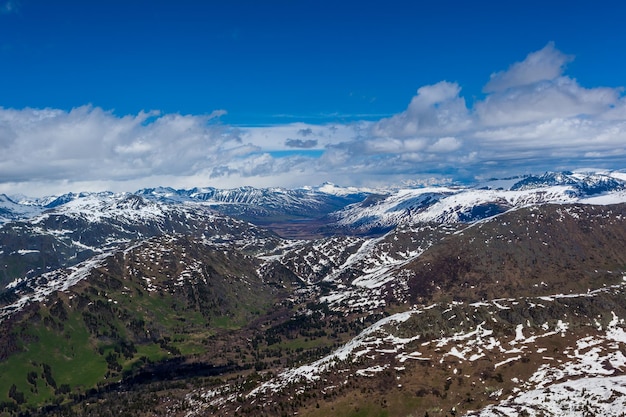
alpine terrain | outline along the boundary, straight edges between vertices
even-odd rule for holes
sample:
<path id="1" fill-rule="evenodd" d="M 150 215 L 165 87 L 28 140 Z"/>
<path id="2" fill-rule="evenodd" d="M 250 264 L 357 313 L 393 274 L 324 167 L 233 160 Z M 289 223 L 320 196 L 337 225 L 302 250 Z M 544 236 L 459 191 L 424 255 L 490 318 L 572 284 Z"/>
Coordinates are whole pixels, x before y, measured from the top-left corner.
<path id="1" fill-rule="evenodd" d="M 0 194 L 0 416 L 377 416 L 621 416 L 626 414 L 626 177 L 625 171 L 584 172 L 580 171 L 488 180 L 473 186 L 456 185 L 378 189 L 345 188 L 331 184 L 301 189 L 259 188 L 177 190 L 163 187 L 128 193 L 78 193 L 37 199 Z"/>

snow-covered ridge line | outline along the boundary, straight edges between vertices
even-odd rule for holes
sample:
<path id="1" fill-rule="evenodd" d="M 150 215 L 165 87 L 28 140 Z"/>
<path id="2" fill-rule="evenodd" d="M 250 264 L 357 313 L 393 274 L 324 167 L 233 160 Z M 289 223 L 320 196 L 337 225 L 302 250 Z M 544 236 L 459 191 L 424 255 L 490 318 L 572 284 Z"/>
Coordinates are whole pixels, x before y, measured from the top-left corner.
<path id="1" fill-rule="evenodd" d="M 45 211 L 66 206 L 78 209 L 85 202 L 97 200 L 123 199 L 138 196 L 150 201 L 168 204 L 191 202 L 215 205 L 226 204 L 243 205 L 284 210 L 288 207 L 299 207 L 300 211 L 313 207 L 336 210 L 340 205 L 364 200 L 337 214 L 338 225 L 362 226 L 364 222 L 375 223 L 374 227 L 386 227 L 408 221 L 464 221 L 477 217 L 485 217 L 485 213 L 471 212 L 472 207 L 482 206 L 487 212 L 508 207 L 549 202 L 581 202 L 591 204 L 609 204 L 626 201 L 626 173 L 619 171 L 589 171 L 548 173 L 538 176 L 526 176 L 503 180 L 489 180 L 473 186 L 390 187 L 377 189 L 338 186 L 328 182 L 318 187 L 304 187 L 295 189 L 242 187 L 231 189 L 220 189 L 209 187 L 186 189 L 159 187 L 139 190 L 133 193 L 114 193 L 110 192 L 76 193 L 34 199 L 21 196 L 14 198 L 0 195 L 0 225 L 12 220 L 29 219 Z M 375 198 L 362 200 L 367 196 Z M 489 203 L 492 207 L 483 207 Z"/>
<path id="2" fill-rule="evenodd" d="M 351 205 L 333 214 L 337 226 L 365 230 L 390 228 L 400 224 L 410 224 L 424 222 L 451 223 L 459 222 L 470 223 L 497 215 L 513 209 L 544 204 L 571 204 L 575 203 L 599 205 L 626 203 L 626 182 L 619 173 L 548 173 L 538 177 L 531 176 L 504 181 L 485 182 L 475 187 L 435 187 L 398 190 L 375 200 L 369 200 Z"/>
<path id="3" fill-rule="evenodd" d="M 263 207 L 322 206 L 330 199 L 339 200 L 349 198 L 358 202 L 358 196 L 365 196 L 370 191 L 353 187 L 341 187 L 327 183 L 320 187 L 308 187 L 299 189 L 242 187 L 231 189 L 219 189 L 210 187 L 186 189 L 175 189 L 167 187 L 161 187 L 139 190 L 133 193 L 92 192 L 70 193 L 64 195 L 39 198 L 30 198 L 23 196 L 12 198 L 0 194 L 0 225 L 9 221 L 28 219 L 49 211 L 61 209 L 67 212 L 89 211 L 95 216 L 94 220 L 98 220 L 101 213 L 111 213 L 116 209 L 120 211 L 137 210 L 147 211 L 154 208 L 153 204 L 158 203 L 166 206 L 190 203 L 248 205 Z M 133 202 L 134 206 L 128 204 L 116 207 L 112 202 L 122 202 L 127 200 Z M 147 207 L 141 207 L 140 202 L 147 203 Z"/>
<path id="4" fill-rule="evenodd" d="M 39 214 L 43 211 L 42 207 L 36 205 L 24 204 L 14 200 L 4 194 L 0 194 L 0 225 L 10 221 L 30 218 Z"/>
<path id="5" fill-rule="evenodd" d="M 112 256 L 112 252 L 107 252 L 95 256 L 75 266 L 65 269 L 53 271 L 43 274 L 37 278 L 36 286 L 30 286 L 30 281 L 19 279 L 15 280 L 8 285 L 6 289 L 14 289 L 20 298 L 12 304 L 0 308 L 0 322 L 15 313 L 21 310 L 26 306 L 34 302 L 38 302 L 45 301 L 50 294 L 59 291 L 64 291 L 75 285 L 82 280 L 88 277 L 92 270 L 103 265 L 108 257 Z M 25 290 L 20 288 L 22 284 L 26 286 Z"/>
<path id="6" fill-rule="evenodd" d="M 118 219 L 122 218 L 135 221 L 142 220 L 154 220 L 164 218 L 167 208 L 163 205 L 158 203 L 148 202 L 136 196 L 123 193 L 105 196 L 97 195 L 91 195 L 73 200 L 64 204 L 53 211 L 45 213 L 33 219 L 34 224 L 40 223 L 52 214 L 61 214 L 73 217 L 80 217 L 90 222 L 95 223 L 110 219 Z"/>

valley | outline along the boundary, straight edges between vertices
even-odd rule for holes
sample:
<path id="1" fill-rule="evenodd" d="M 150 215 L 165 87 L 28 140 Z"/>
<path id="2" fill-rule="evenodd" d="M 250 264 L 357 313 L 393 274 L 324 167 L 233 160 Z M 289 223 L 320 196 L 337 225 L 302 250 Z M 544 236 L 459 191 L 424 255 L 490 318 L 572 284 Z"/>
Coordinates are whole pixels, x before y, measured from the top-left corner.
<path id="1" fill-rule="evenodd" d="M 608 173 L 555 173 L 489 182 L 473 187 L 442 187 L 378 190 L 346 190 L 326 184 L 318 189 L 150 189 L 131 194 L 96 193 L 61 196 L 54 200 L 17 202 L 8 197 L 0 230 L 0 259 L 4 268 L 0 281 L 0 415 L 93 416 L 377 416 L 620 415 L 626 407 L 626 250 L 626 179 L 622 172 Z"/>

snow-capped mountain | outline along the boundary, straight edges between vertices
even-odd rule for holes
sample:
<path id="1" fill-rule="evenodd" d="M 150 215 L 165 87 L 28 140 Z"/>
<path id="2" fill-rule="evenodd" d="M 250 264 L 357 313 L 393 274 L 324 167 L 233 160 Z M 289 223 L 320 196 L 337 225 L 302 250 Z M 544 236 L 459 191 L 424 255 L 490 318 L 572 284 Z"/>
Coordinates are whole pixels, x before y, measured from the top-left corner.
<path id="1" fill-rule="evenodd" d="M 246 222 L 222 215 L 199 203 L 169 204 L 148 200 L 135 194 L 92 193 L 73 196 L 64 203 L 38 213 L 32 213 L 29 219 L 5 224 L 0 230 L 0 262 L 12 266 L 4 270 L 4 276 L 0 276 L 0 288 L 14 278 L 32 277 L 56 268 L 70 266 L 86 260 L 90 257 L 130 242 L 166 234 L 188 234 L 225 242 L 238 242 L 243 246 L 265 245 L 266 240 L 277 239 L 274 234 L 266 230 L 262 230 Z"/>
<path id="2" fill-rule="evenodd" d="M 587 201 L 591 204 L 604 204 L 620 202 L 626 200 L 626 174 L 618 171 L 597 173 L 575 172 L 549 172 L 539 176 L 529 176 L 500 180 L 485 181 L 474 186 L 409 188 L 401 189 L 376 190 L 340 187 L 326 182 L 323 186 L 294 189 L 241 187 L 233 189 L 219 189 L 211 187 L 187 189 L 176 189 L 165 187 L 143 189 L 131 194 L 142 197 L 146 200 L 164 204 L 201 203 L 223 214 L 265 225 L 288 220 L 319 219 L 331 215 L 321 223 L 329 223 L 330 228 L 322 228 L 328 233 L 334 233 L 333 228 L 344 228 L 343 232 L 354 231 L 362 233 L 387 231 L 399 224 L 421 222 L 470 222 L 496 215 L 513 208 L 546 203 L 570 203 Z M 0 197 L 0 224 L 10 221 L 28 219 L 46 210 L 69 206 L 86 206 L 96 199 L 105 200 L 118 194 L 104 192 L 100 193 L 73 193 L 36 199 L 21 198 L 17 200 L 4 196 Z"/>
<path id="3" fill-rule="evenodd" d="M 549 172 L 539 176 L 528 176 L 522 179 L 511 186 L 511 190 L 524 190 L 549 187 L 552 186 L 568 186 L 575 195 L 581 198 L 599 194 L 618 191 L 626 189 L 624 174 L 617 172 L 613 173 L 609 172 L 602 173 L 586 172 Z"/>
<path id="4" fill-rule="evenodd" d="M 201 202 L 221 213 L 254 221 L 272 221 L 284 218 L 317 218 L 344 207 L 349 204 L 362 200 L 367 194 L 363 191 L 356 189 L 336 187 L 325 183 L 322 187 L 296 189 L 243 187 L 232 189 L 218 189 L 210 187 L 185 190 L 177 190 L 170 188 L 156 188 L 139 190 L 136 194 L 151 200 L 166 202 Z"/>
<path id="5" fill-rule="evenodd" d="M 488 181 L 474 187 L 436 187 L 398 190 L 388 194 L 369 198 L 359 203 L 353 204 L 332 214 L 335 227 L 355 230 L 362 233 L 387 231 L 399 224 L 408 224 L 430 222 L 441 223 L 472 222 L 497 215 L 516 208 L 549 203 L 562 204 L 567 203 L 610 204 L 626 202 L 626 179 L 622 173 L 569 173 L 547 173 L 541 176 L 530 176 L 505 180 Z"/>
<path id="6" fill-rule="evenodd" d="M 0 225 L 10 221 L 18 220 L 31 217 L 40 213 L 45 209 L 42 207 L 37 205 L 21 204 L 15 201 L 4 194 L 0 194 Z"/>
<path id="7" fill-rule="evenodd" d="M 619 172 L 558 173 L 488 181 L 473 187 L 438 187 L 379 190 L 347 190 L 328 184 L 316 189 L 177 190 L 161 188 L 134 193 L 84 193 L 10 204 L 29 206 L 34 211 L 0 227 L 0 332 L 0 414 L 37 416 L 134 414 L 139 416 L 410 415 L 549 415 L 620 415 L 625 406 L 626 298 L 626 175 Z M 297 230 L 303 218 L 313 218 L 327 235 L 294 239 L 280 236 L 251 222 L 281 224 Z M 224 207 L 241 218 L 224 216 Z"/>
<path id="8" fill-rule="evenodd" d="M 7 197 L 0 202 L 0 225 L 12 221 L 27 221 L 31 218 L 46 211 L 74 207 L 87 213 L 90 209 L 100 217 L 100 210 L 95 204 L 106 205 L 108 199 L 123 195 L 128 196 L 133 195 L 138 196 L 149 202 L 158 203 L 164 206 L 178 206 L 188 204 L 201 204 L 217 213 L 269 227 L 283 236 L 296 237 L 320 235 L 319 227 L 326 221 L 321 221 L 325 216 L 350 204 L 363 200 L 372 191 L 350 187 L 340 187 L 328 182 L 319 187 L 310 187 L 295 189 L 242 187 L 234 189 L 219 189 L 210 187 L 187 189 L 176 189 L 165 187 L 142 189 L 134 193 L 86 192 L 39 198 L 29 198 L 22 196 L 11 199 Z M 107 211 L 113 216 L 115 210 L 124 208 L 111 207 Z M 102 200 L 101 204 L 95 201 Z"/>

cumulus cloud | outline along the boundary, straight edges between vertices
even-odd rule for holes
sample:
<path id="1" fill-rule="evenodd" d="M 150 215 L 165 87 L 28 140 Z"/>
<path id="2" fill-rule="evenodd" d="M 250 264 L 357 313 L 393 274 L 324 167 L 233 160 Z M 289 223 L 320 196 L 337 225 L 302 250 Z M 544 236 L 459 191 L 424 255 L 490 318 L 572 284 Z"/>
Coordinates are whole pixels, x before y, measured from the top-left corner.
<path id="1" fill-rule="evenodd" d="M 556 79 L 563 73 L 565 65 L 573 60 L 573 56 L 564 54 L 555 48 L 554 42 L 550 42 L 545 47 L 538 51 L 528 54 L 525 60 L 512 64 L 507 70 L 494 73 L 491 74 L 490 80 L 485 86 L 483 91 L 487 93 L 498 92 L 511 88 L 524 86 L 534 84 L 543 81 Z"/>
<path id="2" fill-rule="evenodd" d="M 439 153 L 456 151 L 460 148 L 462 144 L 459 140 L 454 137 L 443 137 L 438 139 L 427 148 L 429 152 Z"/>
<path id="3" fill-rule="evenodd" d="M 464 99 L 460 95 L 461 88 L 458 84 L 443 81 L 436 84 L 422 87 L 417 90 L 417 94 L 411 101 L 406 111 L 378 122 L 372 127 L 372 135 L 376 137 L 389 137 L 400 138 L 413 137 L 420 134 L 427 134 L 457 131 L 464 128 L 468 122 L 468 111 Z"/>
<path id="4" fill-rule="evenodd" d="M 55 109 L 0 109 L 0 192 L 29 194 L 29 189 L 41 194 L 98 187 L 102 188 L 134 190 L 145 186 L 164 185 L 186 187 L 205 185 L 224 187 L 244 185 L 267 186 L 295 186 L 317 184 L 327 180 L 346 185 L 373 185 L 419 181 L 420 177 L 470 179 L 475 177 L 508 175 L 554 169 L 573 169 L 583 166 L 622 168 L 626 157 L 626 101 L 620 88 L 582 86 L 565 72 L 566 64 L 574 58 L 559 51 L 551 43 L 504 70 L 492 74 L 485 87 L 486 96 L 468 107 L 459 84 L 446 81 L 420 87 L 403 112 L 374 122 L 366 121 L 338 124 L 317 125 L 302 123 L 237 128 L 219 123 L 223 110 L 207 115 L 162 114 L 151 112 L 120 116 L 97 107 L 85 106 L 66 111 Z M 319 152 L 293 153 L 294 149 L 314 150 Z"/>
<path id="5" fill-rule="evenodd" d="M 503 125 L 551 120 L 557 118 L 582 117 L 595 116 L 607 112 L 618 103 L 619 91 L 611 88 L 597 88 L 587 89 L 582 87 L 573 79 L 566 77 L 559 77 L 552 80 L 546 80 L 534 84 L 522 86 L 491 94 L 483 101 L 476 104 L 476 112 L 484 125 Z"/>
<path id="6" fill-rule="evenodd" d="M 43 180 L 65 180 L 69 179 L 92 180 L 108 179 L 121 180 L 149 175 L 157 175 L 173 173 L 185 175 L 220 160 L 226 155 L 236 154 L 240 148 L 258 149 L 248 144 L 243 144 L 236 130 L 210 122 L 220 113 L 201 116 L 186 116 L 175 114 L 160 115 L 154 112 L 142 112 L 136 115 L 120 117 L 96 107 L 84 106 L 67 111 L 48 109 L 0 109 L 0 146 L 3 150 L 0 160 L 0 176 L 7 182 L 19 182 Z"/>
<path id="7" fill-rule="evenodd" d="M 472 176 L 507 174 L 541 170 L 568 168 L 590 164 L 597 166 L 621 167 L 626 156 L 624 152 L 626 137 L 626 105 L 621 88 L 596 87 L 586 88 L 564 73 L 566 65 L 574 57 L 561 53 L 551 42 L 539 51 L 531 53 L 523 60 L 510 66 L 507 70 L 494 73 L 485 87 L 486 97 L 468 108 L 456 83 L 444 82 L 420 88 L 405 112 L 373 124 L 369 136 L 343 146 L 357 154 L 375 148 L 382 150 L 398 172 L 406 161 L 413 163 L 415 172 L 445 171 Z M 402 145 L 408 141 L 423 144 L 422 148 L 410 149 Z M 370 144 L 376 140 L 376 148 Z"/>

